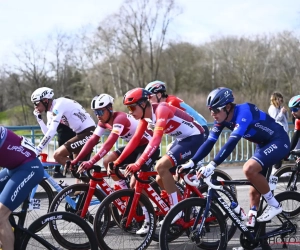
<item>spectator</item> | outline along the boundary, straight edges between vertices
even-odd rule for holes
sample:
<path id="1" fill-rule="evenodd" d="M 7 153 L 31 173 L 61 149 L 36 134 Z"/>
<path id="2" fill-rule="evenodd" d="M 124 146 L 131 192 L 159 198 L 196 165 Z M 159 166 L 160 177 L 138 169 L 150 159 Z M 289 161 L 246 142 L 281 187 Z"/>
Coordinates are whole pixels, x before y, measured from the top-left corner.
<path id="1" fill-rule="evenodd" d="M 288 115 L 287 110 L 283 105 L 284 100 L 282 94 L 278 92 L 274 92 L 271 96 L 270 101 L 270 106 L 268 110 L 268 113 L 275 121 L 283 126 L 285 131 L 288 132 Z"/>
<path id="2" fill-rule="evenodd" d="M 270 106 L 268 110 L 268 114 L 278 123 L 283 126 L 284 130 L 288 133 L 288 114 L 287 110 L 283 105 L 284 100 L 282 94 L 279 92 L 275 92 L 271 95 L 270 100 Z M 272 173 L 276 172 L 282 165 L 282 160 L 281 160 L 273 166 L 273 171 Z"/>

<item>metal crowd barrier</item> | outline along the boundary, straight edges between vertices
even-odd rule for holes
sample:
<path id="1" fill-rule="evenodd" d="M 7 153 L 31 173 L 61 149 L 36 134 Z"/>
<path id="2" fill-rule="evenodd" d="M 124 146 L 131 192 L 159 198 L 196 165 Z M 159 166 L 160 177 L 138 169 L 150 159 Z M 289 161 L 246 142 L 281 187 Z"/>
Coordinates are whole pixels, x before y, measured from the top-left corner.
<path id="1" fill-rule="evenodd" d="M 255 148 L 255 144 L 244 139 L 241 139 L 235 149 L 225 161 L 227 163 L 239 163 L 247 161 L 254 154 Z M 39 126 L 7 126 L 8 129 L 12 130 L 16 133 L 23 136 L 30 137 L 32 141 L 36 146 L 43 136 Z M 230 135 L 231 131 L 229 130 L 223 130 L 220 136 L 218 141 L 211 152 L 204 160 L 206 163 L 212 160 L 222 146 L 228 139 Z M 51 142 L 47 146 L 42 152 L 49 154 L 50 160 L 54 160 L 51 157 L 58 146 L 57 137 L 55 136 Z M 160 146 L 162 155 L 165 154 L 167 146 L 172 142 L 172 137 L 165 135 L 162 141 Z M 104 142 L 109 134 L 109 131 L 101 137 L 101 142 L 96 145 L 93 152 L 97 152 L 103 141 Z M 127 143 L 120 138 L 114 146 L 114 150 L 117 148 L 124 146 Z M 291 139 L 293 132 L 292 125 L 288 133 Z M 207 125 L 211 128 L 212 123 Z"/>

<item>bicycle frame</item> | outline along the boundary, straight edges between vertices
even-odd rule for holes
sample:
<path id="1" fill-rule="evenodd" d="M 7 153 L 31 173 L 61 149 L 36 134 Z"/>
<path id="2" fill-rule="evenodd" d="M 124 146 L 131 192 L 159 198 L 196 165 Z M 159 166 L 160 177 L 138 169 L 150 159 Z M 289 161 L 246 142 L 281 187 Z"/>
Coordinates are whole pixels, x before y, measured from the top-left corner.
<path id="1" fill-rule="evenodd" d="M 120 209 L 122 213 L 126 207 L 126 210 L 124 214 L 128 214 L 128 215 L 125 227 L 129 227 L 130 223 L 134 217 L 137 222 L 143 221 L 145 216 L 140 216 L 136 214 L 134 209 L 129 209 L 132 207 L 137 207 L 140 199 L 142 192 L 145 191 L 149 199 L 154 202 L 159 209 L 156 215 L 166 215 L 170 209 L 169 205 L 165 203 L 163 199 L 160 196 L 152 187 L 149 183 L 142 183 L 136 180 L 134 191 L 134 196 L 132 200 L 127 206 L 123 206 L 119 203 L 115 204 Z M 198 189 L 198 188 L 194 186 L 190 186 L 190 185 L 186 183 L 186 187 L 183 195 L 183 199 L 189 198 L 191 197 L 191 193 L 195 193 L 199 198 L 205 198 Z M 148 180 L 149 177 L 157 175 L 157 172 L 140 172 L 138 176 L 140 180 Z"/>
<path id="2" fill-rule="evenodd" d="M 290 233 L 294 231 L 291 229 L 286 229 L 278 228 L 272 231 L 266 233 L 262 231 L 262 225 L 266 223 L 256 223 L 255 228 L 254 226 L 254 231 L 250 231 L 245 225 L 243 221 L 232 211 L 230 207 L 220 196 L 215 189 L 209 187 L 208 192 L 208 196 L 206 197 L 207 201 L 203 217 L 201 217 L 202 211 L 199 212 L 192 227 L 192 232 L 197 230 L 196 237 L 197 240 L 200 237 L 202 229 L 206 220 L 201 220 L 204 216 L 204 218 L 208 217 L 211 204 L 212 200 L 216 200 L 219 205 L 222 209 L 238 227 L 240 231 L 244 234 L 247 239 L 253 242 L 258 242 L 262 240 L 284 234 L 285 233 Z M 226 181 L 222 181 L 212 180 L 213 184 L 225 186 L 234 184 L 235 185 L 249 185 L 253 186 L 248 180 Z M 262 212 L 264 199 L 261 197 L 258 209 L 258 217 Z M 199 229 L 196 228 L 200 221 Z M 284 213 L 283 212 L 283 216 L 287 219 Z"/>
<path id="3" fill-rule="evenodd" d="M 100 201 L 98 200 L 92 201 L 92 198 L 95 192 L 95 188 L 100 188 L 101 191 L 107 196 L 112 193 L 114 192 L 114 191 L 103 178 L 108 176 L 107 173 L 108 172 L 98 172 L 94 171 L 92 175 L 95 179 L 96 178 L 101 180 L 97 181 L 90 179 L 89 185 L 89 189 L 87 194 L 83 208 L 80 215 L 83 219 L 84 218 L 88 210 L 89 205 L 93 205 L 100 204 Z"/>

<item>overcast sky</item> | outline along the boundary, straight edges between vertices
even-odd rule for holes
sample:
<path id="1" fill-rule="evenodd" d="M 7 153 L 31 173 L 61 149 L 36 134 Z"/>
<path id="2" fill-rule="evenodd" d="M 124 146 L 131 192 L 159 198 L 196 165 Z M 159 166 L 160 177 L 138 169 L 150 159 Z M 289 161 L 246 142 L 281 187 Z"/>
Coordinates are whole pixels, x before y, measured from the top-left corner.
<path id="1" fill-rule="evenodd" d="M 234 35 L 240 36 L 245 35 L 267 34 L 287 30 L 298 32 L 300 27 L 300 0 L 176 0 L 183 8 L 183 14 L 177 17 L 175 21 L 169 30 L 171 36 L 177 38 L 199 44 L 209 40 L 210 38 L 219 36 Z M 1 33 L 0 46 L 0 61 L 5 60 L 14 50 L 14 46 L 27 40 L 40 41 L 56 30 L 70 32 L 74 32 L 85 26 L 94 27 L 108 15 L 117 11 L 123 1 L 121 0 L 0 0 L 0 29 Z"/>

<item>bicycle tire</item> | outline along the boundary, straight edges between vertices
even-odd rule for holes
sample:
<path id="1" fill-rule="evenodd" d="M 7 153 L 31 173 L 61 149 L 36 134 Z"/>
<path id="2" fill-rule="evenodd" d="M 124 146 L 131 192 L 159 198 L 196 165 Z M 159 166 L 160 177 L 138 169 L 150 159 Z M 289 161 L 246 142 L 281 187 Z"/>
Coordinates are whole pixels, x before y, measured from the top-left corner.
<path id="1" fill-rule="evenodd" d="M 40 201 L 39 206 L 35 206 L 35 209 L 27 210 L 27 212 L 24 223 L 24 228 L 28 228 L 28 227 L 32 222 L 33 221 L 37 219 L 41 216 L 47 213 L 49 210 L 50 205 L 54 198 L 54 194 L 51 187 L 45 179 L 39 183 L 33 198 Z M 22 205 L 21 205 L 13 212 L 17 213 L 21 211 L 22 207 Z"/>
<path id="2" fill-rule="evenodd" d="M 295 168 L 295 164 L 288 164 L 278 169 L 273 175 L 278 177 L 278 181 L 274 194 L 275 195 L 285 191 L 300 191 L 300 181 L 299 183 L 300 178 L 299 173 L 297 177 L 296 175 L 297 180 L 296 182 L 296 186 L 292 186 L 290 182 L 291 182 L 291 177 L 295 175 L 295 170 L 291 170 L 294 168 Z"/>
<path id="3" fill-rule="evenodd" d="M 205 235 L 203 234 L 204 237 L 211 233 L 213 231 L 210 229 L 215 229 L 220 232 L 216 233 L 219 237 L 218 239 L 214 239 L 210 243 L 207 238 L 205 243 L 203 240 L 200 244 L 196 244 L 194 239 L 191 238 L 196 236 L 191 232 L 186 239 L 180 237 L 177 242 L 176 240 L 169 242 L 168 239 L 170 233 L 169 231 L 171 227 L 173 231 L 175 226 L 171 226 L 173 218 L 179 213 L 183 211 L 185 215 L 183 218 L 185 222 L 191 221 L 190 215 L 195 213 L 197 210 L 198 214 L 200 210 L 202 213 L 206 205 L 206 199 L 199 198 L 197 197 L 184 200 L 172 208 L 166 216 L 163 224 L 160 231 L 159 240 L 159 245 L 161 250 L 170 250 L 183 249 L 188 245 L 190 250 L 195 249 L 216 249 L 214 250 L 226 249 L 227 245 L 227 226 L 224 220 L 222 213 L 219 208 L 215 204 L 211 204 L 210 212 L 214 219 L 213 221 L 206 223 L 204 228 L 207 230 Z M 182 230 L 182 225 L 176 223 L 178 226 L 178 230 Z M 199 210 L 194 208 L 198 208 L 199 206 Z"/>
<path id="4" fill-rule="evenodd" d="M 298 227 L 295 229 L 300 229 L 300 193 L 295 192 L 291 191 L 286 191 L 276 195 L 275 197 L 279 203 L 281 203 L 283 210 L 283 212 L 292 223 Z M 264 223 L 263 229 L 265 232 L 269 232 L 275 230 L 277 230 L 285 224 L 283 223 L 288 223 L 285 217 L 281 213 L 273 218 L 270 223 Z M 285 237 L 289 237 L 289 235 L 287 235 L 283 238 L 288 240 L 287 241 L 286 247 L 283 247 L 283 242 L 278 242 L 277 240 L 273 240 L 269 242 L 268 241 L 264 241 L 265 247 L 267 243 L 268 245 L 273 242 L 273 244 L 277 244 L 279 243 L 281 248 L 294 249 L 299 249 L 299 243 L 295 244 L 291 244 L 289 240 L 289 238 L 285 238 Z M 296 239 L 300 236 L 298 230 L 294 233 L 295 234 L 290 235 Z M 274 248 L 274 246 L 270 247 Z M 276 236 L 279 237 L 281 236 Z"/>
<path id="5" fill-rule="evenodd" d="M 231 189 L 224 185 L 222 190 L 215 190 L 222 198 L 227 204 L 231 204 L 231 202 L 235 202 L 238 203 L 236 196 L 232 193 Z M 224 217 L 224 221 L 226 221 L 227 225 L 228 242 L 232 237 L 233 237 L 237 229 L 237 227 L 236 225 L 222 209 L 220 209 L 220 210 Z M 205 183 L 205 185 L 201 186 L 198 188 L 201 193 L 205 196 L 206 193 L 207 195 L 208 187 Z M 213 200 L 212 201 L 219 209 L 219 204 Z"/>
<path id="6" fill-rule="evenodd" d="M 50 243 L 56 246 L 59 244 L 59 249 L 63 249 L 86 250 L 88 249 L 93 250 L 98 250 L 98 245 L 92 229 L 83 219 L 76 215 L 66 212 L 53 212 L 42 216 L 36 220 L 29 226 L 28 230 L 37 234 L 46 240 Z M 84 240 L 84 243 L 75 242 L 75 243 L 65 240 L 61 242 L 60 239 L 56 239 L 54 234 L 49 234 L 49 230 L 42 233 L 41 231 L 36 233 L 42 225 L 46 224 L 50 224 L 55 221 L 57 225 L 64 223 L 68 224 L 63 227 L 68 229 L 71 234 L 70 239 L 75 241 L 79 241 L 79 237 Z M 22 241 L 20 250 L 26 250 L 45 249 L 45 246 L 40 243 L 29 234 L 25 234 L 25 235 Z M 46 221 L 51 223 L 45 223 Z M 42 231 L 43 231 L 47 228 L 45 228 Z"/>
<path id="7" fill-rule="evenodd" d="M 85 200 L 87 193 L 89 189 L 89 184 L 83 183 L 79 183 L 81 184 L 74 184 L 69 186 L 65 188 L 55 196 L 49 210 L 51 212 L 60 211 L 64 211 L 76 214 L 80 216 L 80 214 L 84 204 L 85 204 Z M 95 215 L 101 202 L 104 200 L 105 196 L 103 192 L 98 189 L 95 189 L 94 195 L 92 199 L 93 200 L 99 200 L 99 203 L 94 205 L 95 206 L 89 206 L 88 212 L 84 218 L 84 220 L 88 221 L 92 226 L 93 224 L 95 216 Z M 68 196 L 77 201 L 75 210 L 64 200 Z M 106 213 L 107 218 L 111 217 L 107 210 L 107 215 Z"/>
<path id="8" fill-rule="evenodd" d="M 156 221 L 154 209 L 152 204 L 147 197 L 142 193 L 139 200 L 139 205 L 135 208 L 137 214 L 143 219 L 140 221 L 138 221 L 134 218 L 130 225 L 130 227 L 126 229 L 124 227 L 127 217 L 120 213 L 119 221 L 119 225 L 109 228 L 104 236 L 99 229 L 98 223 L 102 221 L 103 211 L 108 207 L 115 202 L 121 204 L 126 211 L 127 205 L 130 206 L 134 196 L 134 189 L 124 189 L 115 192 L 106 197 L 101 204 L 98 209 L 94 222 L 94 231 L 99 245 L 101 249 L 109 250 L 116 249 L 123 249 L 124 246 L 127 250 L 132 249 L 146 249 L 150 244 L 152 240 L 156 225 L 155 222 Z M 135 233 L 141 226 L 144 220 L 144 219 L 141 207 L 142 205 L 146 208 L 149 214 L 149 219 L 150 229 L 148 233 L 144 235 L 136 235 Z M 128 210 L 133 209 L 133 207 L 128 207 Z M 127 245 L 123 243 L 127 241 Z"/>

